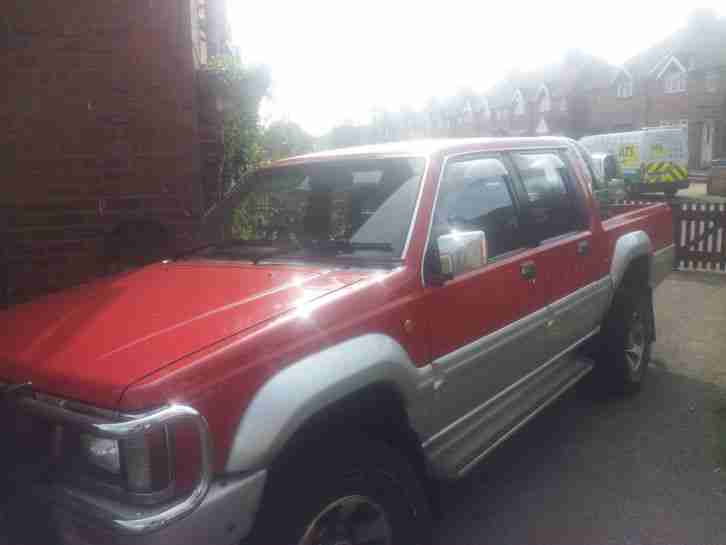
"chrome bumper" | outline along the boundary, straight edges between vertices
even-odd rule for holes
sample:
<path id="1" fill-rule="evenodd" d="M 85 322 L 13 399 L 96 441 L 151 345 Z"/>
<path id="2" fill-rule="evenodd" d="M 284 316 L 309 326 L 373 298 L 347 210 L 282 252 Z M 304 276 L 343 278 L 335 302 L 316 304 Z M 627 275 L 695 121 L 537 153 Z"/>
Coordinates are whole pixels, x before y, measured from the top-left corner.
<path id="1" fill-rule="evenodd" d="M 655 288 L 674 270 L 676 262 L 676 254 L 675 245 L 671 245 L 654 252 L 651 262 L 650 279 L 651 288 Z"/>
<path id="2" fill-rule="evenodd" d="M 127 439 L 155 428 L 183 420 L 190 421 L 195 425 L 200 443 L 200 472 L 197 484 L 190 493 L 172 503 L 151 507 L 131 506 L 76 489 L 58 485 L 33 486 L 31 494 L 36 500 L 50 506 L 54 531 L 59 532 L 62 543 L 75 544 L 106 543 L 137 544 L 170 543 L 204 543 L 224 545 L 238 541 L 249 532 L 260 500 L 266 473 L 262 471 L 233 479 L 218 479 L 213 486 L 212 443 L 208 426 L 204 417 L 193 408 L 183 405 L 171 405 L 144 414 L 124 415 L 33 392 L 29 387 L 15 388 L 0 384 L 0 391 L 17 389 L 18 393 L 4 396 L 21 412 L 62 425 L 68 425 L 99 437 L 118 440 Z"/>
<path id="3" fill-rule="evenodd" d="M 82 511 L 85 502 L 76 503 L 79 498 L 69 496 L 68 491 L 59 492 L 51 508 L 52 525 L 61 545 L 236 545 L 249 534 L 259 507 L 266 478 L 266 471 L 262 470 L 242 477 L 215 480 L 201 504 L 189 515 L 156 531 L 138 534 L 125 534 L 111 531 L 107 526 L 99 526 L 97 517 L 90 517 Z"/>

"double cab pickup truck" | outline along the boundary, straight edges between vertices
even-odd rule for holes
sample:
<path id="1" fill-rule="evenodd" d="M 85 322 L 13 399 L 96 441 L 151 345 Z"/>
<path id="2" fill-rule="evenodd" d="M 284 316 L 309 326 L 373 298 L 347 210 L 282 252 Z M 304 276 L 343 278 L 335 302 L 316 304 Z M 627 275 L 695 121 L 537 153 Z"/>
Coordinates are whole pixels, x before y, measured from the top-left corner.
<path id="1" fill-rule="evenodd" d="M 38 526 L 50 526 L 56 543 L 73 544 L 411 544 L 425 542 L 435 510 L 437 481 L 461 478 L 565 391 L 587 375 L 600 392 L 636 393 L 643 385 L 655 335 L 652 293 L 674 265 L 672 216 L 667 204 L 602 205 L 592 197 L 593 173 L 578 144 L 567 138 L 497 138 L 397 143 L 324 152 L 280 161 L 248 174 L 205 219 L 205 243 L 143 268 L 131 270 L 15 307 L 0 314 L 0 384 L 7 491 L 4 520 L 19 523 L 22 537 Z"/>

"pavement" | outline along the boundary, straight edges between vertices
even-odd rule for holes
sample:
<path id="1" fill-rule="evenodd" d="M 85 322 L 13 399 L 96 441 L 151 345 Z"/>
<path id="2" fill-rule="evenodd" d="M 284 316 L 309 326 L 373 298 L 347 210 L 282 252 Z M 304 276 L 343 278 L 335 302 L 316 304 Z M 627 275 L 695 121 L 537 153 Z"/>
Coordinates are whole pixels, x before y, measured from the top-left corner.
<path id="1" fill-rule="evenodd" d="M 677 196 L 683 199 L 695 200 L 703 202 L 718 203 L 726 203 L 726 197 L 722 196 L 708 195 L 706 183 L 691 183 L 691 185 L 686 189 L 678 191 Z"/>
<path id="2" fill-rule="evenodd" d="M 644 390 L 638 396 L 594 401 L 588 388 L 579 386 L 529 424 L 468 477 L 443 489 L 444 515 L 437 528 L 434 543 L 438 545 L 529 544 L 687 544 L 726 543 L 726 274 L 674 273 L 657 289 L 655 300 L 658 337 Z"/>

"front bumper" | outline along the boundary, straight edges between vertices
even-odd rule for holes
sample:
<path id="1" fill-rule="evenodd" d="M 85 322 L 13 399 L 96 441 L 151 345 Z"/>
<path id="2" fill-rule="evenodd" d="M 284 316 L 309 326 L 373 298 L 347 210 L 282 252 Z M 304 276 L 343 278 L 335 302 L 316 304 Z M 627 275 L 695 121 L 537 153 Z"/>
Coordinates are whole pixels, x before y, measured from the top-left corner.
<path id="1" fill-rule="evenodd" d="M 19 412 L 62 427 L 70 426 L 98 437 L 123 440 L 145 433 L 155 428 L 181 421 L 190 422 L 195 426 L 200 444 L 200 470 L 197 483 L 188 494 L 165 505 L 146 507 L 124 503 L 78 489 L 51 482 L 27 483 L 32 505 L 42 505 L 50 511 L 50 529 L 63 544 L 85 545 L 116 544 L 195 544 L 226 545 L 240 541 L 250 530 L 259 504 L 266 477 L 264 470 L 242 475 L 224 475 L 213 480 L 211 436 L 205 418 L 192 408 L 184 405 L 170 405 L 144 414 L 124 415 L 33 392 L 31 385 L 14 385 L 0 384 L 1 397 Z"/>
<path id="2" fill-rule="evenodd" d="M 262 470 L 244 476 L 215 479 L 202 502 L 193 512 L 158 530 L 139 534 L 125 534 L 114 531 L 99 522 L 99 518 L 89 514 L 87 510 L 88 500 L 64 490 L 49 492 L 53 497 L 51 508 L 51 523 L 59 543 L 63 545 L 228 545 L 238 544 L 250 532 L 260 504 L 266 478 L 266 471 Z M 39 493 L 47 498 L 48 490 Z"/>

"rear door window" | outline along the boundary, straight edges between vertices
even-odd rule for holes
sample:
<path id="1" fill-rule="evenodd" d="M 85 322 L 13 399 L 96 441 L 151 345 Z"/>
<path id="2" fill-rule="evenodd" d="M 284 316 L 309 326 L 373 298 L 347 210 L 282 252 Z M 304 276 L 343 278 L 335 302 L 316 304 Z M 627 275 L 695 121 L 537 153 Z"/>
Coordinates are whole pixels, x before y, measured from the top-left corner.
<path id="1" fill-rule="evenodd" d="M 583 230 L 586 225 L 574 189 L 574 182 L 563 159 L 558 152 L 519 153 L 511 154 L 524 191 L 526 209 L 526 229 L 530 231 L 528 235 L 534 239 L 543 240 Z"/>

